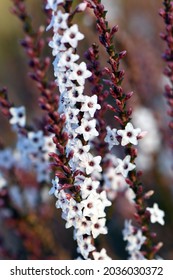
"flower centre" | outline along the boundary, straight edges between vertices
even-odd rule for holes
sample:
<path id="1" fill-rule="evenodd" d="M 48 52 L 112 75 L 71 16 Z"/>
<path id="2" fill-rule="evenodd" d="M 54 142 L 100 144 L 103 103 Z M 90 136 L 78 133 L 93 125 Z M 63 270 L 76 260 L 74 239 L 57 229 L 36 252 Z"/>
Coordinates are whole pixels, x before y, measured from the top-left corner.
<path id="1" fill-rule="evenodd" d="M 128 164 L 124 164 L 123 168 L 126 170 L 127 168 L 128 170 Z"/>
<path id="2" fill-rule="evenodd" d="M 130 132 L 128 132 L 127 135 L 128 137 L 132 137 L 132 133 Z"/>
<path id="3" fill-rule="evenodd" d="M 88 125 L 85 129 L 85 131 L 89 132 L 91 129 Z"/>
<path id="4" fill-rule="evenodd" d="M 92 185 L 88 185 L 90 186 L 87 186 L 87 190 L 91 191 L 93 189 Z"/>
<path id="5" fill-rule="evenodd" d="M 78 70 L 77 73 L 78 76 L 82 76 L 82 71 L 80 70 Z"/>
<path id="6" fill-rule="evenodd" d="M 71 33 L 70 36 L 71 39 L 74 39 L 75 37 L 75 33 Z"/>
<path id="7" fill-rule="evenodd" d="M 93 108 L 93 103 L 91 102 L 89 102 L 88 105 L 89 108 Z"/>
<path id="8" fill-rule="evenodd" d="M 66 59 L 67 63 L 68 62 L 71 60 L 70 56 L 67 56 Z"/>
<path id="9" fill-rule="evenodd" d="M 93 206 L 93 204 L 91 202 L 87 204 L 88 209 L 89 208 L 92 208 Z"/>
<path id="10" fill-rule="evenodd" d="M 18 117 L 21 118 L 23 117 L 23 113 L 18 113 Z"/>

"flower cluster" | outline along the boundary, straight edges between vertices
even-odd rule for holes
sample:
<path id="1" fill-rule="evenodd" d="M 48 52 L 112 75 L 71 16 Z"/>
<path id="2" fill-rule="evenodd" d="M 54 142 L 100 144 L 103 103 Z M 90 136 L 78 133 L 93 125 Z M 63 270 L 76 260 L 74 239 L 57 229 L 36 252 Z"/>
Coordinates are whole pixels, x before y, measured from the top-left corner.
<path id="1" fill-rule="evenodd" d="M 144 260 L 145 259 L 143 255 L 140 251 L 140 250 L 142 246 L 146 240 L 146 237 L 143 235 L 141 230 L 140 229 L 136 230 L 135 227 L 132 226 L 132 221 L 130 220 L 125 220 L 125 226 L 123 230 L 123 237 L 126 242 L 127 240 L 127 244 L 126 249 L 128 251 L 130 255 L 130 259 Z"/>
<path id="2" fill-rule="evenodd" d="M 50 182 L 49 157 L 49 152 L 56 152 L 56 147 L 52 140 L 52 135 L 44 135 L 44 132 L 42 130 L 34 131 L 28 131 L 25 126 L 26 120 L 25 112 L 25 108 L 23 107 L 10 107 L 9 111 L 11 115 L 9 122 L 12 126 L 13 130 L 15 130 L 17 135 L 16 149 L 12 150 L 8 148 L 0 151 L 0 166 L 9 169 L 13 167 L 17 167 L 23 169 L 29 170 L 27 169 L 34 170 L 37 177 L 37 182 Z"/>
<path id="3" fill-rule="evenodd" d="M 48 0 L 46 8 L 52 10 L 52 18 L 47 29 L 52 27 L 54 34 L 52 39 L 49 44 L 52 49 L 52 54 L 56 57 L 53 63 L 54 67 L 54 73 L 60 93 L 60 102 L 58 111 L 65 120 L 63 131 L 68 134 L 68 140 L 65 148 L 66 158 L 70 157 L 68 164 L 73 180 L 72 184 L 66 188 L 65 184 L 56 176 L 50 193 L 54 193 L 57 198 L 56 208 L 62 208 L 62 216 L 66 221 L 66 229 L 72 226 L 75 228 L 74 233 L 74 237 L 77 241 L 78 247 L 78 251 L 86 260 L 90 253 L 95 250 L 92 240 L 92 238 L 97 238 L 98 234 L 107 234 L 105 207 L 111 206 L 111 202 L 107 199 L 105 191 L 99 191 L 99 180 L 102 169 L 101 165 L 101 156 L 94 156 L 91 150 L 92 146 L 91 141 L 99 135 L 96 127 L 97 123 L 94 117 L 96 110 L 100 109 L 96 95 L 84 95 L 84 85 L 87 78 L 91 77 L 92 73 L 88 70 L 85 62 L 77 63 L 79 56 L 76 52 L 78 42 L 85 37 L 79 30 L 77 24 L 70 24 L 70 13 L 64 13 L 60 10 L 54 10 Z M 87 7 L 84 3 L 77 6 L 76 10 L 80 11 Z M 64 2 L 59 1 L 57 7 Z"/>
<path id="4" fill-rule="evenodd" d="M 52 53 L 55 58 L 53 62 L 55 81 L 59 88 L 60 94 L 60 102 L 58 110 L 60 118 L 64 120 L 62 131 L 66 136 L 66 142 L 63 147 L 64 154 L 63 167 L 66 161 L 64 169 L 68 170 L 69 179 L 65 181 L 65 176 L 57 172 L 51 189 L 50 194 L 54 193 L 58 199 L 56 204 L 57 208 L 62 208 L 62 216 L 66 221 L 66 228 L 74 227 L 74 237 L 77 241 L 78 247 L 78 251 L 86 260 L 95 249 L 93 241 L 98 235 L 107 233 L 105 207 L 110 206 L 111 202 L 107 198 L 113 201 L 119 191 L 125 191 L 128 198 L 132 203 L 137 202 L 139 212 L 144 212 L 144 217 L 138 216 L 142 224 L 144 220 L 148 219 L 148 213 L 144 205 L 138 204 L 141 199 L 144 199 L 141 191 L 138 187 L 138 181 L 135 160 L 138 151 L 132 147 L 138 144 L 138 140 L 144 137 L 145 132 L 141 132 L 141 128 L 134 128 L 130 120 L 131 111 L 126 110 L 126 100 L 131 97 L 131 93 L 123 95 L 121 87 L 116 85 L 121 83 L 124 74 L 123 71 L 118 71 L 119 60 L 125 55 L 125 51 L 118 54 L 118 61 L 117 62 L 113 51 L 112 38 L 113 34 L 118 30 L 115 26 L 109 34 L 103 6 L 97 0 L 84 2 L 78 5 L 72 13 L 71 8 L 71 4 L 67 5 L 65 1 L 59 1 L 52 3 L 52 1 L 47 1 L 46 9 L 51 10 L 51 18 L 47 30 L 53 28 L 53 37 L 49 44 L 52 49 Z M 89 95 L 84 95 L 84 89 L 85 81 L 88 77 L 94 83 L 94 70 L 90 67 L 93 71 L 89 71 L 85 62 L 76 63 L 80 56 L 76 53 L 77 43 L 85 37 L 79 30 L 77 24 L 72 24 L 72 19 L 77 12 L 84 11 L 87 6 L 93 9 L 97 19 L 97 27 L 100 34 L 100 41 L 105 47 L 109 55 L 109 63 L 113 69 L 105 68 L 105 72 L 111 76 L 109 83 L 112 87 L 109 91 L 115 100 L 118 107 L 118 115 L 114 116 L 122 126 L 118 129 L 107 126 L 104 140 L 110 152 L 116 146 L 121 145 L 125 150 L 126 155 L 123 160 L 113 155 L 109 152 L 102 153 L 102 157 L 94 154 L 94 145 L 100 141 L 95 141 L 95 137 L 99 136 L 101 121 L 96 119 L 97 110 L 102 110 L 101 104 L 101 100 L 97 94 Z M 144 234 L 140 229 L 132 234 L 134 240 L 131 242 L 128 236 L 129 244 L 126 248 L 137 253 L 146 239 L 151 238 L 148 227 Z M 89 57 L 94 50 L 94 46 L 87 55 Z M 59 161 L 58 156 L 54 155 L 55 161 Z M 131 191 L 127 192 L 130 185 Z M 66 10 L 62 13 L 62 7 Z M 134 247 L 135 241 L 138 246 Z M 114 112 L 113 107 L 109 106 Z"/>

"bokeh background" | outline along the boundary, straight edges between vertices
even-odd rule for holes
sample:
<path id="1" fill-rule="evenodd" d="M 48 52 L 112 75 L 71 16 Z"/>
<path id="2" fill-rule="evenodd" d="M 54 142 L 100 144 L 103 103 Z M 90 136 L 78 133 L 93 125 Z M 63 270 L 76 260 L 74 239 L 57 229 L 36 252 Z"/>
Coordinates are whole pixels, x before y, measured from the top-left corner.
<path id="1" fill-rule="evenodd" d="M 103 2 L 108 11 L 107 16 L 111 26 L 118 24 L 120 29 L 115 38 L 115 44 L 118 51 L 127 50 L 127 55 L 124 59 L 121 68 L 125 69 L 125 78 L 123 83 L 125 91 L 135 91 L 129 105 L 133 108 L 133 119 L 136 126 L 140 126 L 144 130 L 148 130 L 148 135 L 141 143 L 139 147 L 138 168 L 143 170 L 142 180 L 146 190 L 153 189 L 155 193 L 149 202 L 150 207 L 154 202 L 158 203 L 160 208 L 165 211 L 165 226 L 153 225 L 152 229 L 158 233 L 158 241 L 162 241 L 164 245 L 158 254 L 164 259 L 173 259 L 173 186 L 172 157 L 169 145 L 170 132 L 167 125 L 169 120 L 166 113 L 168 108 L 163 95 L 165 83 L 169 83 L 163 75 L 164 63 L 161 56 L 164 51 L 165 46 L 159 36 L 160 32 L 164 30 L 164 24 L 158 13 L 162 5 L 162 0 L 128 0 L 111 0 Z M 0 209 L 0 259 L 73 259 L 77 257 L 76 246 L 71 229 L 65 230 L 60 211 L 55 208 L 55 199 L 47 194 L 51 185 L 42 188 L 41 203 L 32 205 L 32 202 L 28 202 L 27 210 L 19 206 L 18 201 L 13 201 L 13 206 L 16 210 L 16 216 L 10 218 L 4 213 L 4 209 Z M 19 42 L 24 37 L 21 22 L 9 11 L 13 3 L 9 0 L 0 0 L 0 87 L 7 86 L 10 100 L 17 106 L 25 105 L 29 125 L 43 114 L 37 103 L 38 92 L 34 83 L 28 76 L 28 68 L 26 55 Z M 122 238 L 122 231 L 124 219 L 133 217 L 133 206 L 129 204 L 124 196 L 119 195 L 114 204 L 112 211 L 112 217 L 108 223 L 109 234 L 100 238 L 98 242 L 107 249 L 108 254 L 114 259 L 126 259 L 125 244 Z M 83 17 L 79 16 L 77 20 L 80 26 L 80 30 L 85 33 L 86 38 L 81 44 L 80 49 L 81 55 L 96 40 L 95 31 L 95 22 L 92 14 L 86 13 Z M 46 23 L 46 18 L 42 8 L 43 1 L 27 0 L 27 5 L 35 26 Z M 4 116 L 0 112 L 0 137 L 7 146 L 14 147 L 16 138 Z M 107 58 L 101 46 L 100 49 L 101 65 L 105 65 Z M 51 55 L 51 51 L 48 47 L 46 52 Z M 21 197 L 17 198 L 22 200 L 22 192 L 20 192 Z M 52 69 L 50 69 L 50 77 L 52 74 Z"/>

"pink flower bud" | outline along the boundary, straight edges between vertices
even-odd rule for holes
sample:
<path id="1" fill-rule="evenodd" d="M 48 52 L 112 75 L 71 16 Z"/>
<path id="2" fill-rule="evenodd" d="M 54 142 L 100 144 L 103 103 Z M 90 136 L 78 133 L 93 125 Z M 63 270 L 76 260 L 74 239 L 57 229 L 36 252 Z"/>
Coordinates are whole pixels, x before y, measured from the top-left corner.
<path id="1" fill-rule="evenodd" d="M 145 137 L 148 133 L 148 131 L 142 131 L 137 137 L 137 139 L 141 139 Z"/>
<path id="2" fill-rule="evenodd" d="M 165 17 L 165 11 L 162 9 L 159 10 L 159 15 L 163 17 Z"/>

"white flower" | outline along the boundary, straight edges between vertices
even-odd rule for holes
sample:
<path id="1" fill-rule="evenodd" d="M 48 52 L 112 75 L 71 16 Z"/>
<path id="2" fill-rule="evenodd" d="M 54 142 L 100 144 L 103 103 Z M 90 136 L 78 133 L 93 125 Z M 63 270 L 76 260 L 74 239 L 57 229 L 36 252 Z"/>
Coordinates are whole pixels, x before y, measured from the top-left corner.
<path id="1" fill-rule="evenodd" d="M 68 201 L 67 196 L 64 190 L 62 190 L 58 192 L 55 192 L 55 195 L 58 199 L 56 203 L 56 208 L 60 208 L 65 212 L 67 210 L 69 203 L 69 199 Z"/>
<path id="2" fill-rule="evenodd" d="M 45 8 L 47 9 L 51 9 L 55 11 L 57 10 L 57 6 L 62 3 L 64 3 L 64 0 L 47 0 L 47 4 Z"/>
<path id="3" fill-rule="evenodd" d="M 105 249 L 104 248 L 99 252 L 94 252 L 92 253 L 93 255 L 94 260 L 111 260 L 110 256 L 109 258 L 108 256 Z"/>
<path id="4" fill-rule="evenodd" d="M 118 130 L 117 133 L 119 135 L 122 137 L 121 141 L 121 145 L 124 146 L 130 143 L 134 144 L 132 145 L 136 145 L 138 144 L 138 140 L 137 138 L 141 132 L 141 129 L 140 128 L 134 129 L 132 124 L 131 123 L 127 123 L 127 124 L 124 130 Z"/>
<path id="5" fill-rule="evenodd" d="M 55 193 L 55 191 L 59 190 L 61 187 L 59 184 L 59 179 L 56 175 L 55 179 L 56 180 L 52 179 L 52 183 L 53 185 L 49 192 L 49 195 L 51 195 Z"/>
<path id="6" fill-rule="evenodd" d="M 84 86 L 73 86 L 72 89 L 71 89 L 68 91 L 69 97 L 72 102 L 75 101 L 75 103 L 78 102 L 82 102 L 84 101 L 84 97 L 83 93 L 84 89 Z"/>
<path id="7" fill-rule="evenodd" d="M 82 134 L 84 138 L 85 142 L 86 141 L 93 139 L 94 137 L 99 135 L 99 134 L 95 127 L 96 127 L 96 121 L 95 119 L 89 120 L 87 120 L 83 118 L 81 121 L 81 125 L 75 130 L 76 132 L 77 133 Z"/>
<path id="8" fill-rule="evenodd" d="M 79 32 L 78 27 L 78 26 L 79 25 L 75 24 L 73 25 L 64 32 L 61 42 L 64 43 L 68 43 L 74 48 L 76 48 L 78 44 L 78 41 L 83 39 L 84 37 L 84 35 L 83 34 Z"/>
<path id="9" fill-rule="evenodd" d="M 118 191 L 122 191 L 126 188 L 127 184 L 124 177 L 120 174 L 117 174 L 114 167 L 111 167 L 107 169 L 103 175 L 103 176 L 105 183 L 105 188 L 108 190 L 113 189 L 111 190 Z"/>
<path id="10" fill-rule="evenodd" d="M 54 33 L 58 33 L 56 32 L 60 29 L 67 29 L 68 27 L 67 22 L 69 15 L 68 13 L 62 13 L 60 9 L 58 12 L 58 13 L 53 12 L 52 15 L 51 21 L 50 22 L 46 29 L 47 32 L 50 28 L 52 28 L 53 26 Z"/>
<path id="11" fill-rule="evenodd" d="M 147 206 L 147 210 L 150 212 L 151 216 L 150 217 L 151 223 L 155 223 L 157 222 L 161 224 L 162 225 L 166 224 L 165 223 L 163 218 L 165 215 L 164 211 L 160 210 L 157 203 L 154 203 L 154 204 L 152 208 L 148 207 Z"/>
<path id="12" fill-rule="evenodd" d="M 133 170 L 136 166 L 136 165 L 131 163 L 130 160 L 131 159 L 130 155 L 127 155 L 123 160 L 119 159 L 117 159 L 118 163 L 118 165 L 115 169 L 115 171 L 118 175 L 120 173 L 125 177 L 127 177 L 129 171 Z"/>
<path id="13" fill-rule="evenodd" d="M 75 225 L 76 233 L 76 237 L 78 237 L 86 234 L 89 235 L 90 235 L 91 231 L 91 221 L 87 219 L 84 217 L 81 218 L 77 220 L 76 221 Z"/>
<path id="14" fill-rule="evenodd" d="M 70 68 L 74 65 L 72 64 L 79 59 L 79 55 L 78 55 L 74 53 L 74 49 L 70 48 L 67 51 L 63 52 L 62 53 L 62 54 L 59 59 L 58 62 L 57 66 L 61 68 L 62 67 L 66 67 Z"/>
<path id="15" fill-rule="evenodd" d="M 53 135 L 45 136 L 44 137 L 44 142 L 42 147 L 43 155 L 43 156 L 46 161 L 49 161 L 50 158 L 49 155 L 50 152 L 56 152 L 56 146 L 52 139 L 54 135 L 52 134 Z"/>
<path id="16" fill-rule="evenodd" d="M 98 218 L 94 216 L 92 217 L 91 218 L 92 224 L 91 228 L 92 234 L 94 239 L 98 237 L 98 235 L 103 234 L 107 234 L 108 231 L 106 225 L 105 227 L 106 219 L 104 218 L 98 219 Z"/>
<path id="17" fill-rule="evenodd" d="M 41 131 L 33 132 L 29 132 L 28 135 L 28 139 L 29 139 L 31 144 L 33 145 L 30 147 L 32 152 L 36 152 L 44 146 L 44 140 L 43 131 L 39 130 Z"/>
<path id="18" fill-rule="evenodd" d="M 101 217 L 105 217 L 104 207 L 100 199 L 99 200 L 99 195 L 95 192 L 93 191 L 87 198 L 87 199 L 81 201 L 81 205 L 84 207 L 83 211 L 83 215 L 87 217 L 87 216 L 90 217 L 94 216 Z"/>
<path id="19" fill-rule="evenodd" d="M 102 191 L 99 195 L 99 199 L 101 200 L 102 206 L 105 207 L 103 208 L 108 207 L 112 205 L 112 202 L 108 199 L 107 198 L 106 191 Z"/>
<path id="20" fill-rule="evenodd" d="M 86 153 L 84 154 L 80 157 L 81 162 L 80 165 L 80 166 L 85 168 L 86 170 L 86 174 L 88 175 L 95 171 L 101 172 L 102 170 L 101 166 L 100 165 L 101 160 L 101 156 L 99 156 L 93 157 L 91 153 Z"/>
<path id="21" fill-rule="evenodd" d="M 89 113 L 91 117 L 93 117 L 97 109 L 98 111 L 101 107 L 97 102 L 97 96 L 95 95 L 92 96 L 91 97 L 89 96 L 85 96 L 83 105 L 82 106 L 80 110 L 83 112 L 87 112 Z"/>
<path id="22" fill-rule="evenodd" d="M 69 79 L 73 81 L 77 81 L 80 86 L 83 86 L 85 83 L 85 79 L 89 78 L 92 74 L 88 69 L 87 71 L 87 67 L 85 62 L 82 62 L 79 64 L 74 63 L 72 68 L 71 69 L 72 71 L 69 76 Z"/>
<path id="23" fill-rule="evenodd" d="M 80 184 L 80 192 L 83 199 L 86 199 L 92 192 L 97 190 L 100 183 L 99 182 L 99 181 L 92 180 L 89 176 L 89 178 L 85 178 L 84 182 Z"/>
<path id="24" fill-rule="evenodd" d="M 52 55 L 54 56 L 59 55 L 60 50 L 61 51 L 65 51 L 66 49 L 65 45 L 60 41 L 62 41 L 62 37 L 59 33 L 55 33 L 52 39 L 49 43 L 49 46 L 53 49 L 52 51 Z M 56 61 L 59 60 L 59 57 L 57 57 Z M 55 62 L 54 63 L 55 65 Z"/>
<path id="25" fill-rule="evenodd" d="M 66 90 L 66 88 L 74 86 L 72 85 L 74 84 L 70 81 L 69 77 L 69 73 L 71 72 L 68 71 L 64 73 L 65 72 L 59 72 L 55 69 L 57 77 L 57 79 L 55 81 L 59 87 L 60 91 L 61 92 L 65 90 Z"/>
<path id="26" fill-rule="evenodd" d="M 81 140 L 74 138 L 76 139 L 74 139 L 70 141 L 69 140 L 66 146 L 66 151 L 67 157 L 72 150 L 74 152 L 74 156 L 76 159 L 80 159 L 82 155 L 88 152 L 89 152 L 90 148 L 90 145 L 83 145 L 81 141 Z"/>
<path id="27" fill-rule="evenodd" d="M 92 244 L 92 238 L 89 236 L 84 238 L 83 237 L 79 237 L 77 240 L 78 244 L 78 253 L 81 253 L 84 258 L 87 259 L 90 252 L 94 251 L 95 249 L 95 248 Z"/>
<path id="28" fill-rule="evenodd" d="M 82 213 L 81 208 L 82 210 L 82 205 L 74 200 L 72 197 L 69 202 L 68 208 L 67 219 L 67 220 L 70 219 L 77 217 L 82 217 Z"/>
<path id="29" fill-rule="evenodd" d="M 125 220 L 125 223 L 124 228 L 122 232 L 123 234 L 123 238 L 124 240 L 128 240 L 128 237 L 132 235 L 133 235 L 134 231 L 134 228 L 131 223 L 133 222 L 130 220 Z"/>
<path id="30" fill-rule="evenodd" d="M 74 227 L 75 227 L 76 219 L 79 219 L 75 216 L 71 218 L 68 218 L 69 208 L 67 211 L 62 213 L 62 218 L 66 220 L 67 221 L 65 225 L 66 230 L 67 229 L 73 226 Z"/>
<path id="31" fill-rule="evenodd" d="M 81 141 L 78 139 L 76 142 L 76 148 L 74 145 L 74 152 L 76 152 L 75 156 L 80 159 L 81 159 L 82 155 L 83 155 L 89 152 L 90 148 L 90 145 L 83 145 Z"/>
<path id="32" fill-rule="evenodd" d="M 67 90 L 63 90 L 65 91 L 61 92 L 59 103 L 58 113 L 59 111 L 59 113 L 63 113 L 67 110 L 66 109 L 71 107 L 72 109 L 75 106 L 76 102 L 76 100 L 71 98 L 71 96 L 70 96 L 68 91 Z"/>
<path id="33" fill-rule="evenodd" d="M 108 142 L 109 148 L 110 151 L 114 145 L 119 145 L 119 143 L 117 139 L 117 129 L 113 128 L 115 129 L 111 129 L 108 125 L 107 128 L 107 134 L 104 140 L 107 144 Z"/>
<path id="34" fill-rule="evenodd" d="M 63 11 L 59 10 L 56 15 L 57 16 L 52 17 L 54 18 L 53 23 L 54 32 L 56 33 L 58 30 L 59 29 L 67 29 L 68 27 L 67 21 L 69 16 L 69 13 L 63 13 L 61 12 Z"/>
<path id="35" fill-rule="evenodd" d="M 136 234 L 130 235 L 129 235 L 127 239 L 128 243 L 126 247 L 126 248 L 130 253 L 135 251 L 139 251 L 144 242 L 145 242 L 146 238 L 146 237 L 142 235 L 142 231 L 139 229 Z"/>
<path id="36" fill-rule="evenodd" d="M 12 116 L 10 119 L 10 124 L 14 125 L 18 125 L 22 127 L 24 127 L 26 122 L 25 109 L 26 108 L 22 106 L 17 108 L 13 107 L 9 109 L 9 110 Z"/>
<path id="37" fill-rule="evenodd" d="M 77 116 L 79 112 L 79 109 L 67 107 L 67 108 L 64 113 L 64 114 L 66 117 L 66 122 L 68 122 L 72 124 L 78 124 L 78 118 Z"/>

